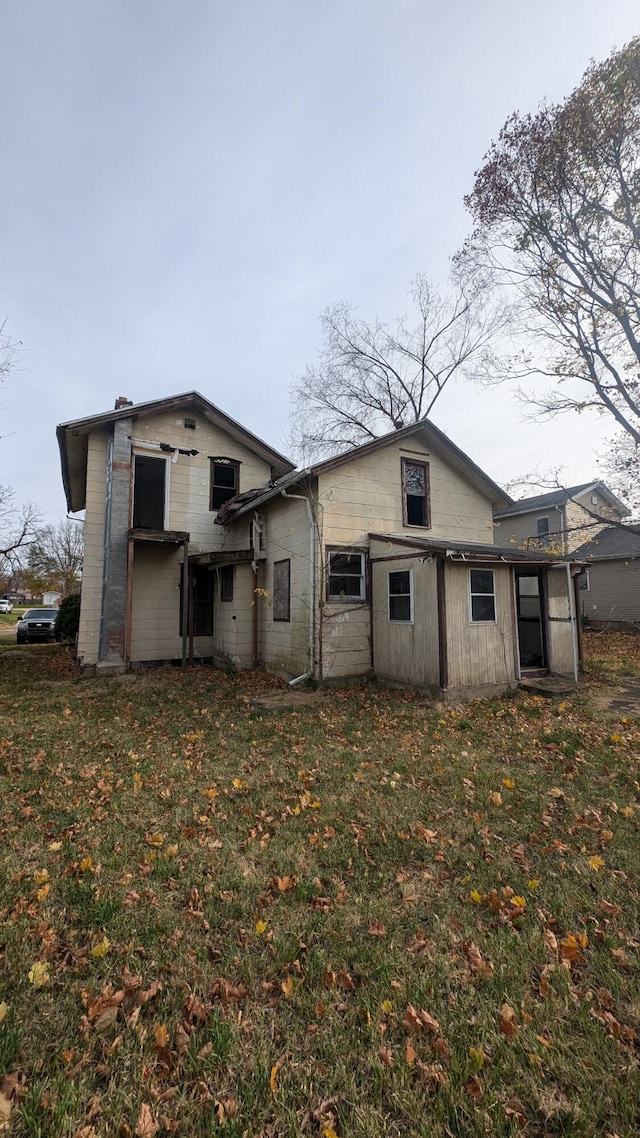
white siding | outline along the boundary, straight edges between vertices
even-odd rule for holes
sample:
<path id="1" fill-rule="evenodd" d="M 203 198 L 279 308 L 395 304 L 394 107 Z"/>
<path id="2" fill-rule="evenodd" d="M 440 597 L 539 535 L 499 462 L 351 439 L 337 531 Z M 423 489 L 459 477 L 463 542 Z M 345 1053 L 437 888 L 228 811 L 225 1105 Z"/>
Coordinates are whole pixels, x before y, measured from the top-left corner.
<path id="1" fill-rule="evenodd" d="M 266 560 L 260 563 L 257 585 L 267 595 L 257 595 L 260 635 L 260 659 L 270 670 L 289 679 L 303 674 L 310 669 L 309 650 L 310 622 L 312 618 L 312 554 L 310 544 L 311 535 L 307 508 L 304 502 L 297 499 L 278 498 L 269 504 L 264 516 L 264 535 L 267 554 Z M 285 559 L 290 559 L 290 621 L 273 621 L 273 563 Z M 314 536 L 315 558 L 317 562 L 317 547 Z"/>
<path id="2" fill-rule="evenodd" d="M 131 657 L 132 662 L 179 659 L 182 654 L 182 639 L 179 633 L 180 609 L 180 581 L 182 554 L 181 549 L 171 546 L 136 543 L 134 555 L 132 604 Z"/>
<path id="3" fill-rule="evenodd" d="M 233 574 L 233 599 L 229 601 L 220 601 L 220 570 L 213 570 L 214 576 L 213 658 L 216 664 L 240 669 L 250 667 L 253 662 L 254 581 L 254 577 L 251 567 L 247 562 L 234 565 Z"/>
<path id="4" fill-rule="evenodd" d="M 81 663 L 88 665 L 96 664 L 98 657 L 102 594 L 105 501 L 107 441 L 107 434 L 103 430 L 90 435 L 88 442 L 86 506 L 84 533 L 84 550 L 81 592 L 81 611 L 78 640 L 78 656 Z"/>
<path id="5" fill-rule="evenodd" d="M 493 569 L 496 600 L 496 623 L 474 624 L 470 621 L 469 602 L 469 565 L 447 562 L 445 579 L 448 673 L 448 687 L 455 689 L 487 685 L 508 685 L 517 683 L 517 674 L 512 583 L 512 569 L 508 566 L 477 566 Z"/>
<path id="6" fill-rule="evenodd" d="M 419 553 L 407 559 L 407 549 L 396 548 L 403 556 L 396 560 L 376 562 L 374 558 L 393 556 L 387 544 L 373 542 L 371 572 L 373 595 L 373 626 L 374 670 L 380 677 L 408 683 L 435 687 L 440 684 L 437 588 L 437 574 L 435 561 L 421 562 Z M 388 599 L 388 576 L 390 572 L 411 570 L 413 579 L 413 624 L 389 622 Z"/>

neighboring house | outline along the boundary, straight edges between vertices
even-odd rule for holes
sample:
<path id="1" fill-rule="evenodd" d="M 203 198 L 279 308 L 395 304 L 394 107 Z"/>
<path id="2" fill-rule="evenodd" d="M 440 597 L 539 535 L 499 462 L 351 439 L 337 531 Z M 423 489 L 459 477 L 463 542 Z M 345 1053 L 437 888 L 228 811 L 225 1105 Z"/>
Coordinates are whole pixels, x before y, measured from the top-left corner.
<path id="1" fill-rule="evenodd" d="M 640 525 L 621 526 L 603 528 L 596 537 L 582 545 L 576 552 L 576 559 L 589 564 L 578 577 L 580 614 L 585 622 L 595 627 L 630 628 L 640 631 Z"/>
<path id="2" fill-rule="evenodd" d="M 120 671 L 145 661 L 203 659 L 240 668 L 260 663 L 289 680 L 343 678 L 372 674 L 445 692 L 513 686 L 528 667 L 577 676 L 579 648 L 572 566 L 554 554 L 524 551 L 493 541 L 493 510 L 509 506 L 512 500 L 437 428 L 424 420 L 301 471 L 197 393 L 135 406 L 120 400 L 116 410 L 58 427 L 64 484 L 70 511 L 86 508 L 85 553 L 78 652 L 84 672 Z M 182 564 L 188 562 L 187 588 L 182 589 Z"/>
<path id="3" fill-rule="evenodd" d="M 613 521 L 620 521 L 631 512 L 602 482 L 597 481 L 529 497 L 500 508 L 494 512 L 495 538 L 499 545 L 515 545 L 521 549 L 546 550 L 566 554 L 573 553 L 585 542 L 595 537 L 598 532 Z"/>

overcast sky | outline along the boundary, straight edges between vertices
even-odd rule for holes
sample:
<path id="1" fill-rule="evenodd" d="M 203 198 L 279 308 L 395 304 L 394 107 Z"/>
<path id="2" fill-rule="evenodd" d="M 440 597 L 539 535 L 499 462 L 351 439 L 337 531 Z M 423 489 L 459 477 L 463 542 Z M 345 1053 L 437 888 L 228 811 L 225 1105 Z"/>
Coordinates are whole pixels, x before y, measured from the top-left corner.
<path id="1" fill-rule="evenodd" d="M 640 31 L 637 0 L 451 0 L 148 0 L 0 0 L 1 40 L 0 316 L 24 349 L 0 396 L 0 482 L 13 484 L 18 500 L 36 500 L 47 522 L 65 515 L 55 435 L 56 423 L 111 408 L 121 393 L 138 402 L 195 388 L 277 448 L 283 450 L 291 381 L 319 355 L 321 311 L 334 300 L 349 300 L 364 318 L 390 319 L 405 310 L 410 280 L 420 270 L 440 282 L 471 224 L 461 202 L 490 142 L 512 110 L 533 111 L 544 97 L 557 101 L 572 90 L 591 58 L 602 58 Z M 563 466 L 567 484 L 596 476 L 594 451 L 606 425 L 583 416 L 544 425 L 525 423 L 504 389 L 489 395 L 461 383 L 435 407 L 432 419 L 494 479 L 503 483 L 535 466 Z"/>

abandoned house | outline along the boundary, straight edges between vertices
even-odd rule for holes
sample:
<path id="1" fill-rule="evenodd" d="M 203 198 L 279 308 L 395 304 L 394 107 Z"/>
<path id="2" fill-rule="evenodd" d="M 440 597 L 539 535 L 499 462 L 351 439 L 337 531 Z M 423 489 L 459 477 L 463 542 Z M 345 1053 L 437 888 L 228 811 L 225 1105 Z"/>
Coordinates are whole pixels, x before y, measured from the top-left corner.
<path id="1" fill-rule="evenodd" d="M 425 420 L 302 470 L 195 392 L 136 405 L 120 399 L 114 410 L 58 426 L 64 487 L 70 512 L 86 509 L 84 562 L 78 654 L 84 673 L 122 671 L 149 661 L 206 661 L 243 669 L 259 663 L 288 680 L 346 678 L 370 674 L 443 692 L 488 691 L 514 685 L 529 668 L 577 677 L 579 661 L 575 576 L 579 568 L 553 552 L 520 550 L 507 543 L 494 544 L 493 511 L 511 505 L 511 499 L 437 428 Z"/>

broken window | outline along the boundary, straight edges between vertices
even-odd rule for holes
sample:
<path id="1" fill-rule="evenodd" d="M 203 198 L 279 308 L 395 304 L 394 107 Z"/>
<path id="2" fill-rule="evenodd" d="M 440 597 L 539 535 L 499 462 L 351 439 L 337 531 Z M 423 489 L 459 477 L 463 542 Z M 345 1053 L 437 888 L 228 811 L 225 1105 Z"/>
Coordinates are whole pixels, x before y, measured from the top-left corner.
<path id="1" fill-rule="evenodd" d="M 334 550 L 328 552 L 327 577 L 327 598 L 332 601 L 345 601 L 364 600 L 366 596 L 366 554 L 362 552 L 354 552 L 350 550 Z"/>
<path id="2" fill-rule="evenodd" d="M 238 493 L 239 479 L 239 461 L 223 458 L 211 458 L 210 463 L 210 510 L 217 511 L 227 501 Z"/>
<path id="3" fill-rule="evenodd" d="M 138 454 L 134 455 L 134 481 L 133 528 L 160 530 L 165 528 L 166 473 L 167 464 L 165 459 Z"/>
<path id="4" fill-rule="evenodd" d="M 290 559 L 274 562 L 273 591 L 273 620 L 286 622 L 290 621 Z"/>
<path id="5" fill-rule="evenodd" d="M 417 526 L 426 527 L 430 526 L 429 507 L 429 472 L 428 463 L 414 461 L 402 457 L 403 520 L 405 526 Z"/>

